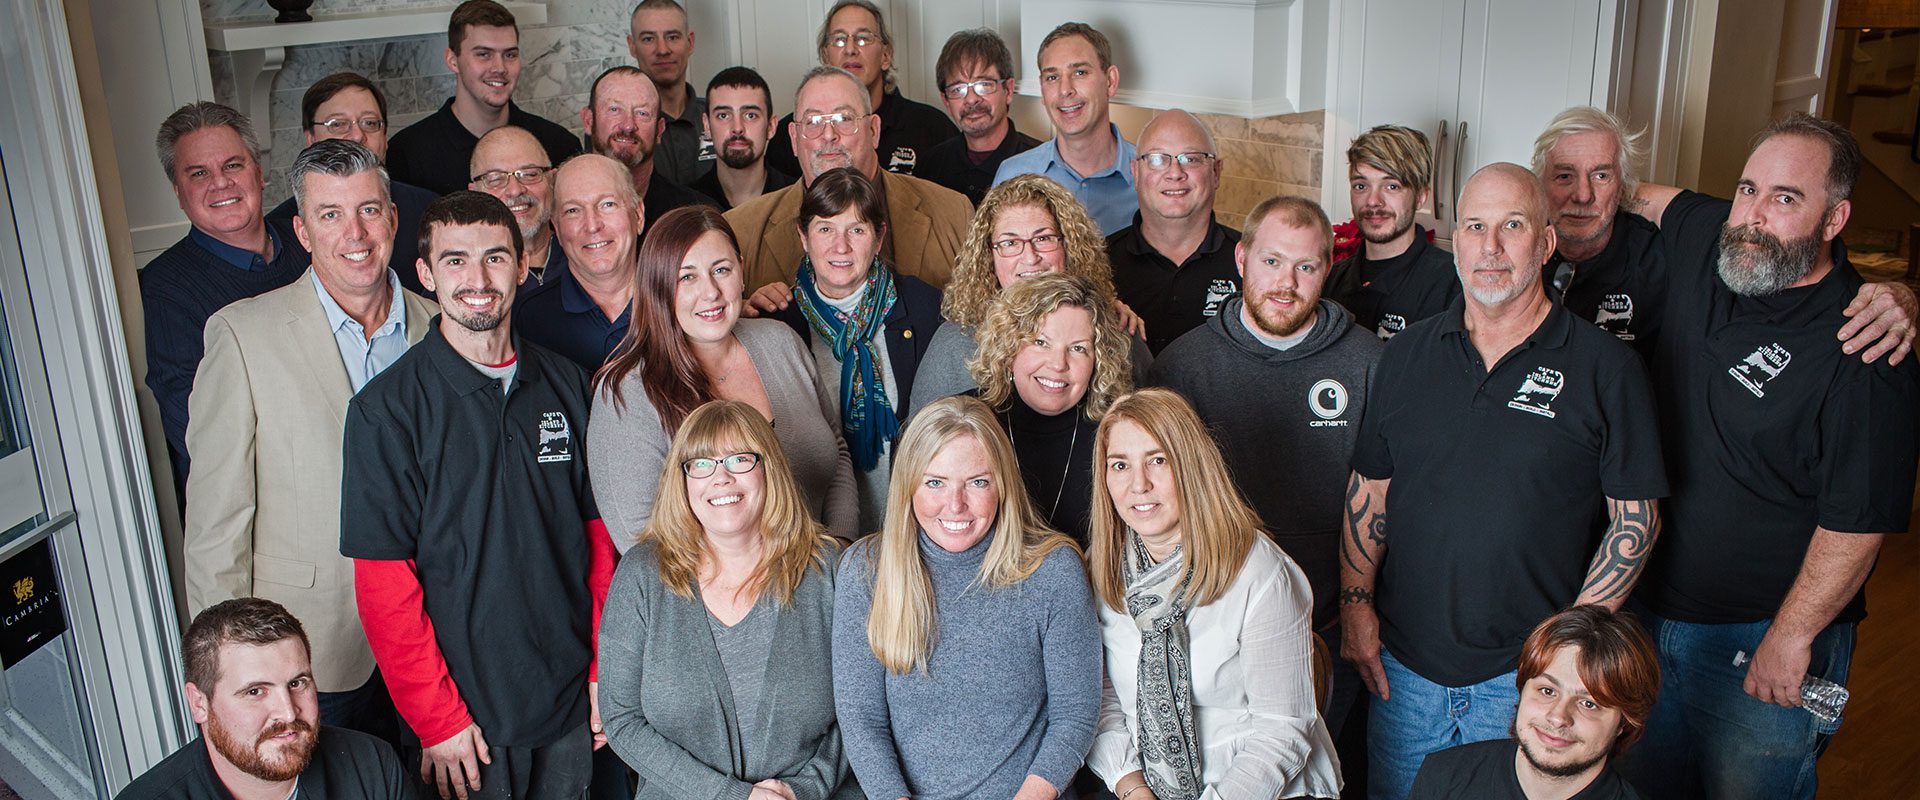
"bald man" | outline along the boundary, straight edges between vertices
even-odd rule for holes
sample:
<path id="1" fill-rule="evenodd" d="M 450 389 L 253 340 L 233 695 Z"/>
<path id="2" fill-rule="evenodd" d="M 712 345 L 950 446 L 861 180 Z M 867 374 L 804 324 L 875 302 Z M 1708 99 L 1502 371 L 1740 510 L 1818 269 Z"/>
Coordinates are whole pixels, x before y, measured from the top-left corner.
<path id="1" fill-rule="evenodd" d="M 1445 311 L 1414 324 L 1387 342 L 1353 453 L 1341 557 L 1342 652 L 1374 695 L 1368 733 L 1370 797 L 1404 798 L 1425 755 L 1452 746 L 1507 737 L 1517 704 L 1515 670 L 1521 644 L 1536 623 L 1568 605 L 1589 602 L 1617 610 L 1638 578 L 1658 531 L 1657 499 L 1668 494 L 1652 394 L 1641 361 L 1628 346 L 1549 299 L 1540 269 L 1556 246 L 1546 196 L 1536 176 L 1521 166 L 1502 163 L 1482 168 L 1468 181 L 1460 201 L 1454 260 L 1464 296 Z"/>
<path id="2" fill-rule="evenodd" d="M 530 273 L 520 288 L 521 298 L 568 268 L 564 249 L 552 246 L 554 238 L 551 224 L 552 163 L 537 138 L 524 129 L 510 125 L 495 129 L 481 138 L 470 161 L 470 189 L 484 192 L 501 200 L 513 215 L 525 243 L 524 256 Z"/>
<path id="3" fill-rule="evenodd" d="M 718 205 L 711 198 L 687 188 L 654 171 L 654 156 L 665 124 L 660 114 L 658 90 L 646 73 L 634 66 L 616 66 L 605 71 L 593 82 L 588 105 L 581 110 L 581 121 L 589 136 L 589 152 L 614 159 L 628 170 L 632 185 L 640 197 L 647 227 L 670 210 L 691 205 Z"/>
<path id="4" fill-rule="evenodd" d="M 1233 254 L 1241 233 L 1218 222 L 1214 216 L 1214 201 L 1223 168 L 1211 132 L 1192 114 L 1175 108 L 1157 116 L 1143 129 L 1131 167 L 1139 206 L 1131 225 L 1109 236 L 1106 243 L 1118 295 L 1145 323 L 1147 345 L 1156 355 L 1175 339 L 1218 315 L 1228 299 L 1240 293 L 1241 284 Z"/>
<path id="5" fill-rule="evenodd" d="M 639 198 L 626 165 L 602 154 L 585 154 L 568 160 L 552 173 L 554 232 L 567 267 L 518 301 L 515 308 L 516 330 L 526 338 L 574 361 L 592 375 L 626 334 L 630 321 L 630 303 L 640 236 L 644 230 Z"/>

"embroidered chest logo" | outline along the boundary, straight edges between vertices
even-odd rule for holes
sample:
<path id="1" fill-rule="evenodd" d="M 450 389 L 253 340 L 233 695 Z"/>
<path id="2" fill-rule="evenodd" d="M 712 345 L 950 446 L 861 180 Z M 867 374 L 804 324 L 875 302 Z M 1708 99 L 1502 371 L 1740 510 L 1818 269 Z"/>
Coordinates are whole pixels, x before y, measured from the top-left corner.
<path id="1" fill-rule="evenodd" d="M 1564 375 L 1559 371 L 1542 367 L 1537 367 L 1529 373 L 1516 394 L 1506 405 L 1510 408 L 1539 415 L 1551 419 L 1557 415 L 1550 406 L 1564 388 Z"/>
<path id="2" fill-rule="evenodd" d="M 1345 386 L 1335 379 L 1321 379 L 1310 388 L 1308 400 L 1310 410 L 1318 419 L 1308 421 L 1309 427 L 1348 427 L 1348 420 L 1340 418 L 1344 413 L 1349 403 L 1349 393 Z"/>
<path id="3" fill-rule="evenodd" d="M 1632 324 L 1634 311 L 1633 301 L 1630 295 L 1623 293 L 1605 295 L 1600 301 L 1594 321 L 1596 326 L 1624 341 L 1631 341 L 1636 338 L 1630 329 Z"/>
<path id="4" fill-rule="evenodd" d="M 890 172 L 910 175 L 914 174 L 917 163 L 917 152 L 913 148 L 901 146 L 894 149 L 886 169 Z"/>
<path id="5" fill-rule="evenodd" d="M 1764 387 L 1783 372 L 1792 359 L 1791 353 L 1778 343 L 1760 347 L 1728 369 L 1728 373 L 1757 397 L 1765 397 Z"/>
<path id="6" fill-rule="evenodd" d="M 699 150 L 696 161 L 701 162 L 708 162 L 717 160 L 718 155 L 713 140 L 707 132 L 703 131 L 699 135 Z"/>
<path id="7" fill-rule="evenodd" d="M 1382 315 L 1376 331 L 1377 335 L 1383 340 L 1387 340 L 1405 329 L 1408 323 L 1405 317 L 1397 314 L 1388 313 Z"/>
<path id="8" fill-rule="evenodd" d="M 540 421 L 537 451 L 537 463 L 567 462 L 573 460 L 572 447 L 572 437 L 569 423 L 564 413 L 557 411 L 544 412 Z"/>
<path id="9" fill-rule="evenodd" d="M 1232 281 L 1224 279 L 1212 279 L 1205 293 L 1202 315 L 1206 317 L 1212 317 L 1217 316 L 1224 302 L 1239 292 L 1238 288 Z"/>

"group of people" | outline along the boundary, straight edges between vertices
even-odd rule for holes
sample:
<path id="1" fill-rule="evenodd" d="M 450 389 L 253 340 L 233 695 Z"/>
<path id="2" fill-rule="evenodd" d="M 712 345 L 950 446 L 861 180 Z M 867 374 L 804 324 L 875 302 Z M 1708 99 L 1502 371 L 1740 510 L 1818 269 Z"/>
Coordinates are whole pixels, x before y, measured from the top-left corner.
<path id="1" fill-rule="evenodd" d="M 1813 797 L 1815 760 L 1838 724 L 1798 708 L 1804 678 L 1844 683 L 1880 537 L 1906 530 L 1920 441 L 1913 290 L 1862 281 L 1841 242 L 1861 155 L 1844 128 L 1796 114 L 1761 131 L 1731 201 L 1636 181 L 1641 138 L 1603 110 L 1569 108 L 1538 137 L 1532 165 L 1488 164 L 1464 184 L 1450 254 L 1414 218 L 1432 199 L 1432 149 L 1420 132 L 1390 124 L 1364 132 L 1345 153 L 1361 248 L 1336 263 L 1331 220 L 1313 199 L 1270 197 L 1231 229 L 1213 213 L 1223 161 L 1200 118 L 1167 110 L 1129 143 L 1107 116 L 1120 73 L 1099 30 L 1068 22 L 1044 37 L 1035 60 L 1053 138 L 1041 143 L 1012 130 L 1012 54 L 992 30 L 954 33 L 936 67 L 947 115 L 899 96 L 882 11 L 864 0 L 835 3 L 818 34 L 821 64 L 798 79 L 791 116 L 774 124 L 772 88 L 748 67 L 721 70 L 698 96 L 685 75 L 695 36 L 674 0 L 640 2 L 628 41 L 638 66 L 610 68 L 590 86 L 584 141 L 512 105 L 519 44 L 511 13 L 491 0 L 468 0 L 451 14 L 447 54 L 458 88 L 443 109 L 387 139 L 385 99 L 368 78 L 342 72 L 308 89 L 291 200 L 267 214 L 253 127 L 232 108 L 196 102 L 162 123 L 157 147 L 193 231 L 141 273 L 150 386 L 159 401 L 185 517 L 187 700 L 204 735 L 136 781 L 123 797 L 948 798 L 1336 798 L 1360 774 L 1369 797 Z M 1341 764 L 1334 742 L 1363 727 L 1364 764 Z"/>

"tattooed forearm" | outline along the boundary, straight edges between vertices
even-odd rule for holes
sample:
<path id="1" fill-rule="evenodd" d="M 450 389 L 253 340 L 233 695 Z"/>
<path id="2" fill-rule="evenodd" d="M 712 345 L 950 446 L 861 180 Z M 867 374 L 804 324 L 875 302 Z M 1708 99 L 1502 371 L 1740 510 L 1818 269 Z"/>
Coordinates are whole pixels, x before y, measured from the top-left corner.
<path id="1" fill-rule="evenodd" d="M 1657 500 L 1622 501 L 1608 498 L 1607 502 L 1611 523 L 1590 566 L 1577 603 L 1594 603 L 1617 609 L 1635 585 L 1645 565 L 1646 559 L 1659 535 L 1660 523 Z"/>
<path id="2" fill-rule="evenodd" d="M 1340 590 L 1338 597 L 1339 605 L 1362 604 L 1371 604 L 1375 601 L 1373 592 L 1357 586 L 1350 586 Z"/>
<path id="3" fill-rule="evenodd" d="M 1385 500 L 1387 481 L 1373 481 L 1354 473 L 1350 479 L 1347 495 L 1345 534 L 1342 545 L 1342 555 L 1348 567 L 1360 576 L 1370 576 L 1386 546 Z"/>

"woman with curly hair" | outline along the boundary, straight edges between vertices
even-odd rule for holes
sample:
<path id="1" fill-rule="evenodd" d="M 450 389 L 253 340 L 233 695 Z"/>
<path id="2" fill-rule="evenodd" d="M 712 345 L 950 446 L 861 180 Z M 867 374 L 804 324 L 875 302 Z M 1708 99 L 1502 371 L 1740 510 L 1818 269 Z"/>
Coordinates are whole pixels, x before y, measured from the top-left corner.
<path id="1" fill-rule="evenodd" d="M 966 364 L 975 350 L 976 333 L 1001 290 L 1025 279 L 1053 271 L 1085 278 L 1112 306 L 1124 329 L 1137 337 L 1145 332 L 1137 316 L 1115 298 L 1111 268 L 1100 229 L 1069 190 L 1043 176 L 1029 174 L 1016 177 L 991 189 L 976 210 L 943 297 L 942 314 L 948 322 L 935 335 L 921 361 L 909 407 L 909 416 L 934 400 L 976 388 Z M 1143 342 L 1133 348 L 1132 370 L 1136 378 L 1143 377 L 1152 357 Z"/>
<path id="2" fill-rule="evenodd" d="M 1131 389 L 1128 336 L 1120 330 L 1113 307 L 1086 278 L 1050 272 L 1025 280 L 1002 291 L 978 330 L 978 345 L 967 367 L 980 388 L 973 390 L 991 409 L 1011 441 L 1031 502 L 1051 526 L 1086 546 L 1093 473 L 1095 427 L 1116 398 Z"/>

